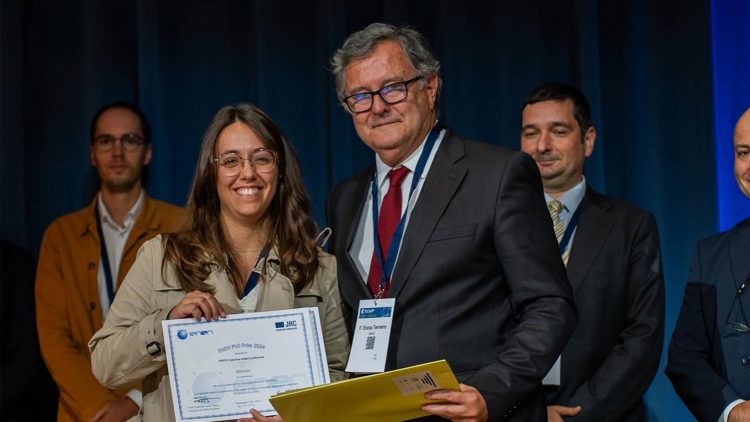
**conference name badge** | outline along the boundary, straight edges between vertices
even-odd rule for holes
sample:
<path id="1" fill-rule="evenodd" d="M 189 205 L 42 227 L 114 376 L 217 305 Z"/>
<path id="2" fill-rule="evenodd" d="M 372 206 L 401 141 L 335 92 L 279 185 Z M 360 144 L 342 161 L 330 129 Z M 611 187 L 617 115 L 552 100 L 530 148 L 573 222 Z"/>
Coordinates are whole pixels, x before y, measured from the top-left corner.
<path id="1" fill-rule="evenodd" d="M 378 373 L 384 371 L 392 324 L 395 302 L 394 298 L 373 300 L 361 300 L 359 306 L 350 355 L 346 371 L 356 373 Z"/>

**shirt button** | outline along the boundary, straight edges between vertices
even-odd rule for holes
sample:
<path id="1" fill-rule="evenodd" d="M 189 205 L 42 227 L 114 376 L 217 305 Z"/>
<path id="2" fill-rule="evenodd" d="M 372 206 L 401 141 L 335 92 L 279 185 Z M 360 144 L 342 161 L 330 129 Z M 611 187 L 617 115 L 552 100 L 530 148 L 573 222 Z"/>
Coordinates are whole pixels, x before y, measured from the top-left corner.
<path id="1" fill-rule="evenodd" d="M 750 356 L 744 356 L 741 361 L 744 366 L 746 366 L 750 365 Z"/>
<path id="2" fill-rule="evenodd" d="M 88 270 L 94 270 L 96 266 L 97 265 L 93 262 L 89 262 L 88 265 Z"/>

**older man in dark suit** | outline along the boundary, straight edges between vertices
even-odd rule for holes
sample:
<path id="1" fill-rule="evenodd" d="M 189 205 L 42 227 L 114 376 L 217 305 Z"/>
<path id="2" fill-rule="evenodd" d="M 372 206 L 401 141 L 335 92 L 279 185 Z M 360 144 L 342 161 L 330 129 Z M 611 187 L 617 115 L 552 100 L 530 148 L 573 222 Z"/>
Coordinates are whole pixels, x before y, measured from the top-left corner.
<path id="1" fill-rule="evenodd" d="M 678 394 L 695 417 L 700 421 L 739 422 L 750 421 L 750 340 L 750 325 L 748 321 L 750 278 L 750 219 L 745 219 L 730 230 L 700 241 L 695 248 L 681 308 L 669 348 L 666 372 Z M 739 188 L 750 199 L 750 109 L 747 109 L 738 122 L 734 130 L 735 174 Z"/>
<path id="2" fill-rule="evenodd" d="M 650 384 L 659 365 L 663 339 L 664 293 L 658 230 L 652 215 L 633 206 L 601 195 L 588 186 L 584 173 L 584 161 L 593 152 L 597 130 L 592 126 L 588 101 L 576 88 L 565 84 L 549 83 L 536 87 L 524 102 L 522 109 L 521 148 L 534 158 L 541 172 L 545 195 L 559 242 L 559 251 L 567 267 L 567 274 L 573 288 L 580 322 L 559 360 L 545 379 L 549 422 L 575 416 L 575 421 L 646 421 L 646 414 L 642 397 Z"/>
<path id="3" fill-rule="evenodd" d="M 424 406 L 425 411 L 445 418 L 466 421 L 505 420 L 544 421 L 543 395 L 540 382 L 576 325 L 575 308 L 544 203 L 538 169 L 527 155 L 462 139 L 437 121 L 436 102 L 440 84 L 439 65 L 427 48 L 425 39 L 415 30 L 376 23 L 351 35 L 332 59 L 339 97 L 352 118 L 359 137 L 375 152 L 375 164 L 335 188 L 329 196 L 327 215 L 333 231 L 332 248 L 339 261 L 338 275 L 342 296 L 349 311 L 358 309 L 361 301 L 376 298 L 396 298 L 385 370 L 446 358 L 462 384 L 460 390 L 428 393 L 428 397 L 448 402 Z"/>

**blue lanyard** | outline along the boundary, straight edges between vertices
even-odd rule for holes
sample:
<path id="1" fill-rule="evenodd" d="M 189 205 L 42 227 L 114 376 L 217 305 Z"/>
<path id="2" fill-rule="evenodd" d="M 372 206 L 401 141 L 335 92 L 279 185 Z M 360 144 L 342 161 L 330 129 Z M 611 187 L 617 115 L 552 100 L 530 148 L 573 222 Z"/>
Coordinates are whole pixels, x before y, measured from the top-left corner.
<path id="1" fill-rule="evenodd" d="M 581 205 L 579 204 L 572 216 L 570 220 L 562 238 L 559 244 L 560 255 L 562 255 L 566 249 L 572 237 L 574 231 L 577 226 L 581 211 Z"/>
<path id="2" fill-rule="evenodd" d="M 256 263 L 245 285 L 244 290 L 243 297 L 245 296 L 257 285 L 260 274 L 260 271 L 256 271 L 255 268 L 262 259 L 266 257 L 268 252 L 269 247 L 267 243 L 261 251 L 256 261 Z"/>
<path id="3" fill-rule="evenodd" d="M 373 172 L 371 180 L 371 198 L 373 214 L 373 238 L 375 253 L 381 268 L 380 291 L 384 290 L 386 280 L 389 280 L 393 269 L 405 226 L 406 212 L 403 212 L 390 244 L 385 262 L 383 259 L 383 255 L 377 232 L 378 230 L 378 215 L 379 208 L 377 178 L 377 172 Z M 423 173 L 428 159 L 443 126 L 438 121 L 429 134 L 419 158 L 413 176 L 407 202 L 407 207 Z"/>
<path id="4" fill-rule="evenodd" d="M 98 209 L 99 205 L 95 204 L 95 215 L 100 244 L 100 258 L 103 269 L 110 305 L 111 305 L 114 299 L 114 294 L 113 278 L 108 257 L 108 254 L 100 219 L 100 215 Z"/>

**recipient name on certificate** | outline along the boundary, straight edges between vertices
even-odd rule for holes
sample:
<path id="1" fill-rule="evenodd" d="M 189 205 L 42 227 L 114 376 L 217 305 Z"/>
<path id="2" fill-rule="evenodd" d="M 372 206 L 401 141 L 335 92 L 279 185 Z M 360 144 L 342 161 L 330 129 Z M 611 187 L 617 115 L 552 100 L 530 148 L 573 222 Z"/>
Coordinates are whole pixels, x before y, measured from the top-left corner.
<path id="1" fill-rule="evenodd" d="M 248 416 L 251 407 L 266 415 L 276 414 L 268 399 L 279 392 L 328 383 L 329 379 L 319 317 L 317 308 L 298 308 L 288 310 L 231 315 L 217 321 L 197 322 L 192 319 L 162 321 L 166 346 L 167 359 L 176 420 L 207 422 Z"/>

